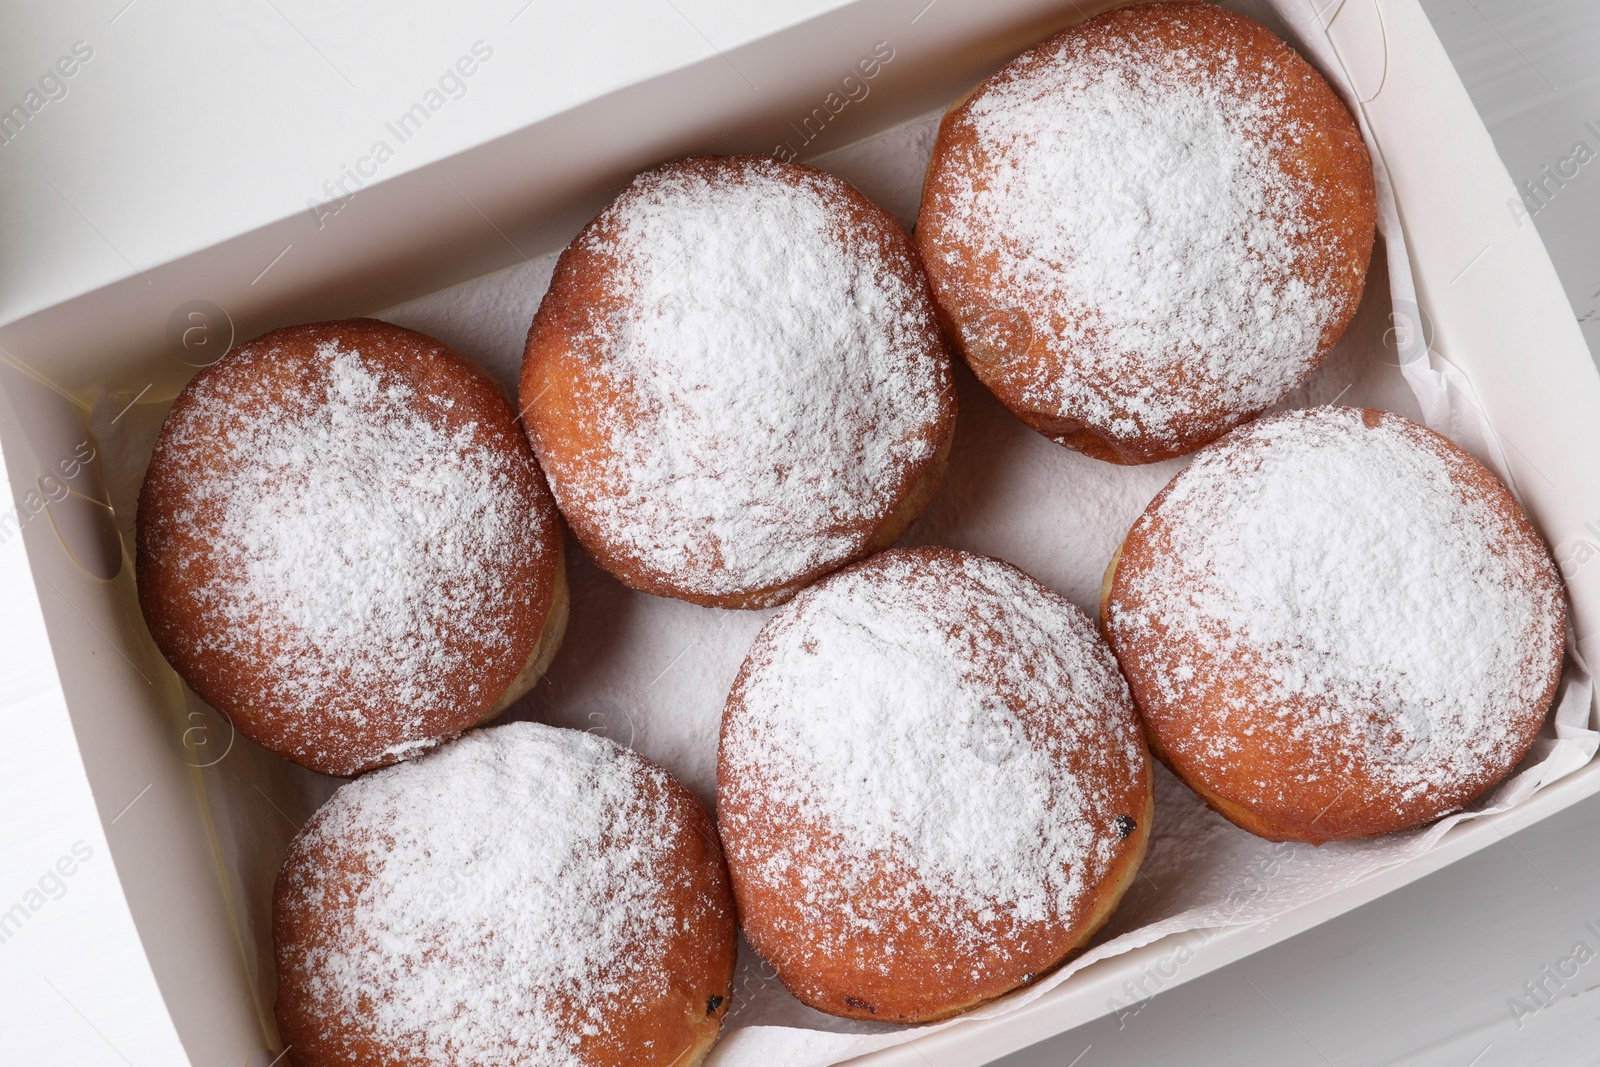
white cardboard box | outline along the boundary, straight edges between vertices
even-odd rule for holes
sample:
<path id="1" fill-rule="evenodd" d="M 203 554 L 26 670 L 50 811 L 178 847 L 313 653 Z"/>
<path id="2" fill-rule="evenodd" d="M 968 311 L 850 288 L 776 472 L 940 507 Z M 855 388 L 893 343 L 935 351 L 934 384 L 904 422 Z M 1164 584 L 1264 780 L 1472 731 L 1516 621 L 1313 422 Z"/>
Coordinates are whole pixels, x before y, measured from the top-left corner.
<path id="1" fill-rule="evenodd" d="M 625 4 L 582 18 L 484 2 L 451 14 L 317 16 L 290 5 L 231 24 L 199 1 L 169 17 L 125 8 L 93 33 L 73 27 L 87 13 L 64 7 L 5 45 L 6 70 L 46 70 L 80 38 L 94 49 L 65 98 L 48 101 L 1 150 L 0 443 L 16 509 L 0 515 L 0 703 L 12 743 L 0 751 L 0 1046 L 10 1063 L 269 1064 L 269 1003 L 245 966 L 218 849 L 248 849 L 253 842 L 217 839 L 199 794 L 194 753 L 225 739 L 194 737 L 175 680 L 143 631 L 127 561 L 109 518 L 84 414 L 98 388 L 149 388 L 151 396 L 172 395 L 192 371 L 169 345 L 169 331 L 218 324 L 186 317 L 196 299 L 226 309 L 240 340 L 279 324 L 370 311 L 559 246 L 634 171 L 688 151 L 769 151 L 786 142 L 804 157 L 887 127 L 951 98 L 1027 44 L 1077 17 L 1071 0 L 800 2 L 753 11 L 732 3 Z M 1307 0 L 1351 79 L 1398 199 L 1416 287 L 1435 349 L 1466 373 L 1494 426 L 1519 492 L 1567 573 L 1579 645 L 1593 661 L 1600 645 L 1600 458 L 1600 381 L 1536 232 L 1510 208 L 1516 190 L 1415 0 Z M 1600 766 L 1591 764 L 1508 812 L 1455 827 L 1440 848 L 1260 927 L 1231 927 L 1205 942 L 1180 976 L 1185 981 L 1391 890 L 1600 789 Z M 964 1023 L 870 1058 L 876 1063 L 980 1063 L 1101 1014 L 1124 981 L 1163 956 L 1161 942 L 1091 966 L 1040 1000 L 999 1020 Z M 159 106 L 177 76 L 150 55 L 190 57 L 177 126 L 199 131 L 206 201 L 185 208 L 160 179 L 184 161 L 182 136 L 127 157 L 143 164 L 71 180 L 87 162 L 87 133 L 115 138 L 118 116 Z M 437 82 L 393 73 L 449 68 L 481 41 L 492 52 L 437 113 L 463 116 L 378 165 L 355 195 L 319 196 L 320 183 L 354 169 L 385 127 Z M 285 90 L 331 101 L 321 126 L 244 107 L 228 90 L 289 69 Z M 875 42 L 890 42 L 896 58 L 808 145 L 804 121 Z M 294 167 L 251 171 L 261 144 L 297 159 Z M 90 77 L 110 78 L 133 101 L 95 99 Z M 357 103 L 334 98 L 339 83 L 369 87 Z M 290 831 L 262 826 L 264 849 Z M 381 61 L 390 45 L 408 58 L 390 68 Z M 26 104 L 27 84 L 3 87 Z"/>

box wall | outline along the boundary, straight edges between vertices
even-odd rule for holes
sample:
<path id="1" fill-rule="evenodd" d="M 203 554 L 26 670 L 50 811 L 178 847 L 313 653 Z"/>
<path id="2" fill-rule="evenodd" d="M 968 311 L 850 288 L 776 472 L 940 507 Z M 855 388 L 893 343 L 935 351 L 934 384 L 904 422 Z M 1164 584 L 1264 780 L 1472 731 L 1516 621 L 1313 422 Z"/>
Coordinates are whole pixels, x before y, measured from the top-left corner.
<path id="1" fill-rule="evenodd" d="M 151 1024 L 151 1031 L 179 1038 L 192 1063 L 240 1064 L 269 1043 L 254 1001 L 244 980 L 233 914 L 224 891 L 207 822 L 183 748 L 182 696 L 176 679 L 152 645 L 139 615 L 129 565 L 108 581 L 88 573 L 65 547 L 55 515 L 48 509 L 28 521 L 21 531 L 63 704 L 76 744 L 76 757 L 57 768 L 64 779 L 74 771 L 85 780 L 104 831 L 103 837 L 137 941 L 111 941 L 98 963 L 108 968 L 123 965 L 144 975 L 129 984 L 127 996 L 137 998 L 159 989 L 160 1000 L 139 1010 L 171 1019 L 170 1025 Z M 14 500 L 38 491 L 41 475 L 60 474 L 58 457 L 77 456 L 87 437 L 79 409 L 58 394 L 8 369 L 0 402 L 0 443 Z M 177 1050 L 169 1047 L 158 1062 L 172 1062 Z M 126 953 L 142 946 L 143 957 L 130 962 Z"/>

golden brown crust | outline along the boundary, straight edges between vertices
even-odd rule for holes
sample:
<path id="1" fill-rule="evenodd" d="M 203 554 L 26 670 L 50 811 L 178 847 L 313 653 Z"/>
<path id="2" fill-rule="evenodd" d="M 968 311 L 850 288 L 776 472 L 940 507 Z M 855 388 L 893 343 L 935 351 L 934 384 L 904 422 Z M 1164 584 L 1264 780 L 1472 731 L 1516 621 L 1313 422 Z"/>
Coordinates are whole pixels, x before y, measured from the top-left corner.
<path id="1" fill-rule="evenodd" d="M 291 846 L 273 888 L 272 934 L 278 981 L 273 1013 L 295 1067 L 445 1067 L 458 1061 L 441 1050 L 446 1034 L 429 1033 L 430 1051 L 414 1038 L 390 1039 L 365 1012 L 351 1012 L 335 986 L 356 982 L 367 988 L 390 968 L 436 968 L 440 963 L 407 943 L 432 927 L 435 953 L 460 940 L 451 923 L 484 924 L 487 909 L 505 912 L 497 935 L 511 941 L 531 937 L 523 924 L 547 924 L 569 904 L 559 902 L 519 913 L 530 890 L 580 895 L 620 892 L 624 886 L 599 886 L 565 872 L 519 869 L 503 861 L 516 843 L 484 841 L 484 853 L 463 861 L 459 851 L 444 850 L 467 866 L 402 871 L 406 882 L 379 884 L 376 855 L 399 848 L 415 863 L 420 844 L 403 830 L 400 843 L 384 840 L 396 820 L 414 832 L 414 820 L 373 805 L 359 819 L 329 819 L 329 806 L 313 818 Z M 583 961 L 577 974 L 472 975 L 493 960 L 518 959 L 519 947 L 471 949 L 465 958 L 448 957 L 453 989 L 537 992 L 544 1009 L 532 1025 L 546 1030 L 542 1041 L 570 1047 L 586 1067 L 688 1067 L 700 1063 L 718 1038 L 731 1001 L 737 946 L 736 912 L 715 825 L 698 798 L 674 778 L 631 752 L 615 757 L 645 767 L 634 775 L 629 812 L 649 813 L 658 833 L 619 823 L 616 833 L 649 839 L 604 843 L 635 859 L 627 870 L 613 864 L 612 876 L 637 882 L 627 889 L 650 895 L 658 907 L 648 928 L 659 944 L 628 943 L 617 960 L 593 958 L 593 945 L 569 945 L 567 964 Z M 509 1055 L 528 1043 L 527 1024 L 513 1017 L 533 1010 L 532 1001 L 495 1008 L 468 998 L 458 1010 L 472 1017 L 472 1032 L 490 1054 Z M 469 811 L 445 813 L 461 796 L 428 797 L 440 784 L 429 781 L 408 804 L 417 811 L 439 804 L 438 833 L 473 838 Z M 582 796 L 518 796 L 509 801 L 527 829 L 563 816 L 548 806 L 584 802 Z M 502 730 L 566 732 L 522 722 L 468 735 L 477 743 Z M 644 957 L 658 957 L 665 971 L 630 986 Z M 377 897 L 383 919 L 401 924 L 397 929 L 372 929 L 373 917 L 359 912 Z M 423 885 L 422 899 L 381 902 L 386 894 L 416 892 Z M 398 771 L 410 771 L 446 753 L 441 749 Z M 488 805 L 507 798 L 475 795 L 467 800 Z M 531 967 L 548 951 L 530 943 Z M 558 942 L 567 930 L 550 929 L 543 935 Z M 648 869 L 636 859 L 649 854 Z"/>
<path id="2" fill-rule="evenodd" d="M 1147 852 L 1154 813 L 1153 774 L 1148 762 L 1143 773 L 1145 796 L 1130 798 L 1129 810 L 1140 812 L 1126 848 L 1120 852 L 1078 924 L 1070 928 L 1041 929 L 1042 924 L 1013 924 L 994 938 L 1008 953 L 1011 973 L 950 981 L 942 972 L 958 945 L 954 932 L 923 929 L 917 943 L 908 947 L 906 938 L 887 936 L 881 941 L 858 936 L 843 954 L 819 960 L 813 955 L 803 967 L 777 963 L 788 954 L 779 937 L 745 934 L 759 953 L 777 968 L 779 980 L 799 1001 L 828 1014 L 865 1021 L 925 1024 L 953 1018 L 1043 978 L 1070 960 L 1108 922 L 1138 874 Z M 796 930 L 810 918 L 796 904 L 805 888 L 797 883 L 788 895 L 754 888 L 734 871 L 735 896 L 747 910 L 766 916 L 764 925 Z M 897 962 L 895 975 L 880 974 L 861 964 L 881 954 L 892 940 Z M 869 891 L 885 897 L 902 891 L 902 884 L 888 871 Z M 911 907 L 927 905 L 920 894 L 909 901 Z"/>
<path id="3" fill-rule="evenodd" d="M 758 674 L 771 669 L 765 631 L 742 666 L 724 713 L 718 769 L 718 816 L 745 935 L 792 995 L 822 1012 L 866 1021 L 920 1023 L 951 1017 L 1043 977 L 1086 943 L 1106 922 L 1135 876 L 1147 848 L 1153 813 L 1153 771 L 1110 657 L 1105 657 L 1107 691 L 1100 692 L 1081 674 L 1069 700 L 1114 717 L 1119 702 L 1137 751 L 1136 769 L 1123 781 L 1112 771 L 1110 732 L 1099 745 L 1081 743 L 1062 708 L 1037 707 L 1001 663 L 1019 652 L 985 646 L 1003 638 L 991 604 L 953 615 L 952 629 L 971 627 L 972 669 L 991 685 L 990 698 L 1016 713 L 1029 745 L 1050 750 L 1062 763 L 1057 772 L 1081 779 L 1094 811 L 1119 812 L 1134 820 L 1122 837 L 1123 822 L 1107 817 L 1106 838 L 1115 854 L 1068 913 L 1024 920 L 1008 913 L 951 917 L 922 875 L 878 855 L 864 859 L 859 842 L 844 840 L 833 826 L 773 796 L 784 787 L 731 749 L 755 727 L 749 695 Z M 947 548 L 928 547 L 885 552 L 840 572 L 804 595 L 809 598 L 855 574 L 904 563 L 957 585 L 966 579 L 945 570 L 963 559 L 1010 566 Z M 817 872 L 841 881 L 859 866 L 865 874 L 840 907 L 818 904 Z M 924 916 L 872 927 L 869 916 Z M 970 940 L 977 929 L 988 947 L 974 959 Z M 935 733 L 944 727 L 932 720 L 925 729 Z M 805 607 L 799 599 L 785 611 Z"/>
<path id="4" fill-rule="evenodd" d="M 719 608 L 763 608 L 779 604 L 819 577 L 890 543 L 911 523 L 936 487 L 955 420 L 955 392 L 916 246 L 896 221 L 846 183 L 813 167 L 754 156 L 702 156 L 671 162 L 643 175 L 564 250 L 528 334 L 520 386 L 525 428 L 575 537 L 601 567 L 635 590 Z M 815 559 L 776 579 L 713 589 L 698 571 L 726 550 L 709 534 L 690 554 L 688 565 L 668 566 L 639 545 L 648 535 L 621 531 L 605 497 L 621 490 L 605 483 L 604 470 L 620 456 L 621 441 L 654 440 L 660 432 L 655 416 L 595 367 L 603 363 L 604 322 L 627 319 L 640 297 L 626 282 L 631 263 L 617 250 L 623 212 L 644 196 L 639 183 L 694 177 L 710 184 L 744 182 L 753 173 L 819 192 L 836 215 L 838 231 L 857 243 L 850 254 L 873 257 L 903 283 L 918 305 L 905 316 L 911 322 L 921 313 L 919 359 L 936 359 L 935 416 L 908 438 L 905 448 L 922 453 L 920 461 L 893 464 L 874 494 L 883 503 L 874 513 L 849 518 L 859 500 L 817 510 L 815 534 L 852 542 L 854 549 Z M 797 402 L 775 383 L 772 406 Z M 804 403 L 826 404 L 829 396 L 807 396 Z M 882 431 L 878 426 L 861 426 L 862 435 Z M 751 501 L 769 507 L 774 500 Z M 783 509 L 790 521 L 796 509 Z"/>
<path id="5" fill-rule="evenodd" d="M 966 218 L 957 193 L 968 186 L 983 187 L 996 163 L 981 145 L 972 112 L 992 86 L 1048 65 L 1050 53 L 1068 40 L 1153 42 L 1199 63 L 1207 83 L 1230 84 L 1241 75 L 1267 78 L 1282 94 L 1261 102 L 1277 110 L 1272 128 L 1304 130 L 1304 136 L 1272 142 L 1279 166 L 1318 194 L 1307 203 L 1301 219 L 1296 275 L 1314 290 L 1326 285 L 1331 307 L 1314 350 L 1299 371 L 1300 378 L 1314 370 L 1342 335 L 1360 303 L 1376 225 L 1376 197 L 1370 158 L 1354 118 L 1330 86 L 1279 38 L 1254 21 L 1199 0 L 1168 0 L 1119 8 L 1072 27 L 1030 50 L 953 105 L 941 122 L 924 189 L 916 233 L 948 339 L 982 383 L 1025 424 L 1058 443 L 1104 461 L 1130 465 L 1154 462 L 1190 452 L 1270 406 L 1277 398 L 1242 408 L 1231 402 L 1184 366 L 1174 371 L 1123 368 L 1120 378 L 1099 383 L 1103 371 L 1060 339 L 1078 330 L 1073 294 L 1062 293 L 1042 307 L 1016 306 L 1000 287 L 1004 273 L 979 222 Z M 1080 379 L 1099 382 L 1093 388 L 1111 411 L 1089 415 L 1077 405 L 1054 399 L 1047 382 Z M 1151 398 L 1181 396 L 1190 408 L 1159 430 L 1143 422 Z M 1284 352 L 1285 362 L 1302 360 L 1300 353 Z"/>
<path id="6" fill-rule="evenodd" d="M 1532 683 L 1522 704 L 1490 707 L 1478 732 L 1505 727 L 1505 738 L 1473 767 L 1435 770 L 1422 788 L 1397 789 L 1391 770 L 1393 762 L 1415 760 L 1401 735 L 1396 756 L 1388 753 L 1395 727 L 1373 720 L 1375 759 L 1349 759 L 1333 726 L 1322 732 L 1284 731 L 1283 723 L 1308 722 L 1331 713 L 1325 699 L 1305 695 L 1272 699 L 1267 673 L 1284 669 L 1256 663 L 1261 638 L 1243 636 L 1217 654 L 1172 636 L 1160 621 L 1161 609 L 1133 591 L 1170 553 L 1173 526 L 1184 521 L 1182 510 L 1163 507 L 1184 476 L 1180 474 L 1155 497 L 1114 554 L 1102 585 L 1101 622 L 1131 689 L 1151 751 L 1214 810 L 1242 828 L 1270 840 L 1312 843 L 1374 836 L 1419 826 L 1472 802 L 1502 780 L 1527 752 L 1544 722 L 1561 680 L 1566 615 L 1557 570 L 1523 510 L 1498 478 L 1442 435 L 1389 413 L 1366 408 L 1358 421 L 1367 429 L 1400 430 L 1422 450 L 1443 456 L 1462 508 L 1486 507 L 1493 518 L 1477 530 L 1493 552 L 1528 563 L 1509 579 L 1533 591 L 1539 606 L 1518 632 L 1505 632 L 1498 639 L 1547 650 L 1523 663 Z M 1170 688 L 1171 668 L 1180 662 L 1185 672 L 1209 682 L 1175 702 Z M 1410 545 L 1417 558 L 1412 570 L 1425 576 L 1431 560 L 1426 546 Z M 1203 755 L 1207 747 L 1220 743 L 1229 745 L 1225 763 Z M 1209 597 L 1207 590 L 1170 590 L 1179 599 Z M 1236 434 L 1214 444 L 1202 456 L 1234 446 Z M 1135 618 L 1155 618 L 1154 626 L 1124 623 Z M 1373 604 L 1371 616 L 1382 619 L 1386 604 Z M 1367 619 L 1352 619 L 1349 626 L 1378 625 Z M 1468 677 L 1454 683 L 1461 692 L 1471 687 Z M 1440 612 L 1464 610 L 1441 601 Z"/>
<path id="7" fill-rule="evenodd" d="M 323 773 L 347 776 L 392 762 L 475 724 L 511 685 L 539 643 L 555 596 L 561 533 L 553 502 L 508 402 L 494 383 L 471 363 L 422 334 L 374 320 L 358 319 L 290 327 L 266 334 L 199 372 L 174 402 L 156 446 L 139 498 L 136 562 L 141 609 L 159 648 L 189 685 L 247 736 L 284 757 Z M 223 532 L 233 484 L 261 469 L 255 447 L 280 419 L 308 417 L 328 402 L 329 378 L 317 350 L 330 345 L 357 354 L 365 371 L 394 395 L 408 395 L 405 409 L 447 438 L 495 459 L 497 500 L 521 520 L 510 534 L 522 543 L 502 570 L 474 562 L 473 531 L 462 531 L 462 570 L 480 576 L 479 611 L 448 620 L 426 654 L 455 665 L 430 680 L 430 695 L 403 713 L 389 701 L 394 689 L 410 683 L 392 647 L 346 648 L 304 669 L 347 671 L 367 685 L 327 683 L 328 699 L 307 707 L 300 660 L 284 665 L 283 634 L 297 632 L 292 618 L 254 616 L 250 626 L 216 607 L 220 601 L 239 598 L 249 579 L 239 570 L 241 547 Z M 340 463 L 364 463 L 381 472 L 382 456 L 349 457 Z M 424 575 L 428 563 L 412 557 L 394 564 Z M 383 490 L 370 522 L 383 522 Z M 322 473 L 291 466 L 300 477 L 325 478 Z M 315 545 L 301 548 L 339 553 L 341 545 Z M 371 568 L 375 559 L 355 559 L 346 566 Z M 392 686 L 371 681 L 393 674 Z"/>
<path id="8" fill-rule="evenodd" d="M 481 719 L 480 723 L 486 724 L 506 711 L 513 704 L 531 691 L 546 675 L 562 645 L 570 618 L 570 589 L 566 574 L 564 542 L 559 547 L 552 598 L 536 644 L 518 675 Z"/>
<path id="9" fill-rule="evenodd" d="M 917 520 L 935 495 L 947 471 L 954 437 L 953 431 L 944 441 L 910 491 L 872 536 L 862 554 L 863 558 L 894 546 Z M 816 580 L 817 576 L 808 576 L 780 587 L 751 594 L 725 598 L 712 606 L 736 609 L 764 609 L 782 605 Z"/>
<path id="10" fill-rule="evenodd" d="M 675 778 L 668 777 L 668 789 L 655 803 L 695 831 L 680 838 L 674 857 L 677 869 L 691 874 L 670 887 L 671 933 L 665 957 L 672 962 L 674 979 L 669 990 L 649 1010 L 615 1018 L 601 1032 L 584 1037 L 581 1055 L 587 1067 L 689 1067 L 702 1061 L 718 1039 L 731 1002 L 737 953 L 736 907 L 714 821 L 697 798 Z M 593 887 L 574 887 L 578 891 L 592 891 Z"/>

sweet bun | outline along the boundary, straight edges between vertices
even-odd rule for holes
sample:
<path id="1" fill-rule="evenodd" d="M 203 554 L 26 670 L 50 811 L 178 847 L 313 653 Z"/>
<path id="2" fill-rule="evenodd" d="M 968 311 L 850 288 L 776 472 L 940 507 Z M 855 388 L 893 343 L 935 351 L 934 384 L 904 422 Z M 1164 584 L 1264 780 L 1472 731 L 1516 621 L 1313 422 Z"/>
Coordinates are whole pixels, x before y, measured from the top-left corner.
<path id="1" fill-rule="evenodd" d="M 723 715 L 718 765 L 718 817 L 744 933 L 796 998 L 825 1013 L 884 1022 L 924 1022 L 952 1015 L 1033 981 L 1057 965 L 1104 923 L 1137 873 L 1152 827 L 1152 770 L 1125 684 L 1095 627 L 1078 609 L 1007 563 L 942 547 L 885 551 L 802 592 L 763 627 L 738 675 Z"/>
<path id="2" fill-rule="evenodd" d="M 1567 624 L 1562 585 L 1550 555 L 1505 485 L 1443 436 L 1399 416 L 1374 410 L 1319 408 L 1264 417 L 1208 447 L 1156 497 L 1133 526 L 1107 572 L 1101 617 L 1156 754 L 1216 810 L 1243 828 L 1270 839 L 1313 842 L 1371 836 L 1418 826 L 1474 800 L 1511 771 L 1536 737 L 1557 690 Z"/>
<path id="3" fill-rule="evenodd" d="M 705 156 L 671 163 L 639 176 L 564 251 L 528 336 L 520 394 L 527 431 L 572 532 L 599 564 L 631 588 L 713 606 L 749 609 L 777 604 L 817 577 L 896 540 L 928 502 L 944 469 L 956 406 L 949 363 L 917 252 L 897 222 L 842 180 L 814 168 L 767 158 Z"/>
<path id="4" fill-rule="evenodd" d="M 697 799 L 666 772 L 630 751 L 587 733 L 519 722 L 468 734 L 412 761 L 370 774 L 342 787 L 293 840 L 274 890 L 272 926 L 278 982 L 275 1012 L 279 1030 L 296 1067 L 347 1067 L 377 1063 L 432 1067 L 478 1064 L 571 1064 L 586 1067 L 691 1067 L 705 1059 L 728 1009 L 736 947 L 735 915 L 713 823 Z"/>
<path id="5" fill-rule="evenodd" d="M 1073 27 L 1023 53 L 952 108 L 940 124 L 915 233 L 947 331 L 977 377 L 1022 421 L 1065 446 L 1114 463 L 1145 463 L 1190 452 L 1278 401 L 1320 363 L 1358 309 L 1374 238 L 1376 202 L 1371 162 L 1355 120 L 1329 85 L 1288 45 L 1256 22 L 1208 3 L 1179 0 L 1118 8 Z"/>
<path id="6" fill-rule="evenodd" d="M 559 519 L 536 462 L 500 389 L 473 365 L 423 334 L 376 321 L 359 319 L 282 328 L 241 347 L 200 372 L 180 393 L 162 427 L 138 502 L 137 579 L 142 611 L 158 647 L 192 689 L 250 738 L 282 756 L 324 774 L 349 775 L 406 757 L 493 716 L 538 680 L 560 643 L 567 611 Z"/>

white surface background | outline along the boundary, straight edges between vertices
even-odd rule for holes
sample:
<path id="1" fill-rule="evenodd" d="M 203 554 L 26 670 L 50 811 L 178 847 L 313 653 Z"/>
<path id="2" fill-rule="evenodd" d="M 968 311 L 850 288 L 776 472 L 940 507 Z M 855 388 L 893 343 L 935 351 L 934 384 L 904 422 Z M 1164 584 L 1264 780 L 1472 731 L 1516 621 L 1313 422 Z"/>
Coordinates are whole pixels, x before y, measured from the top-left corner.
<path id="1" fill-rule="evenodd" d="M 1593 798 L 1447 869 L 1255 956 L 1149 999 L 1136 1011 L 1102 1019 L 998 1061 L 995 1067 L 1121 1067 L 1162 1063 L 1201 1065 L 1269 1064 L 1278 1067 L 1413 1064 L 1428 1067 L 1586 1067 L 1600 1063 L 1600 798 Z M 1600 3 L 1591 0 L 1421 0 L 1516 182 L 1545 181 L 1542 204 L 1534 217 L 1593 352 L 1600 353 Z M 1580 139 L 1598 155 L 1560 185 L 1541 171 L 1572 157 Z M 1594 955 L 1585 963 L 1564 963 L 1581 940 Z M 1541 970 L 1563 968 L 1574 976 L 1558 987 Z M 1522 986 L 1544 981 L 1543 1008 Z M 1514 1019 L 1512 998 L 1537 1011 Z"/>

